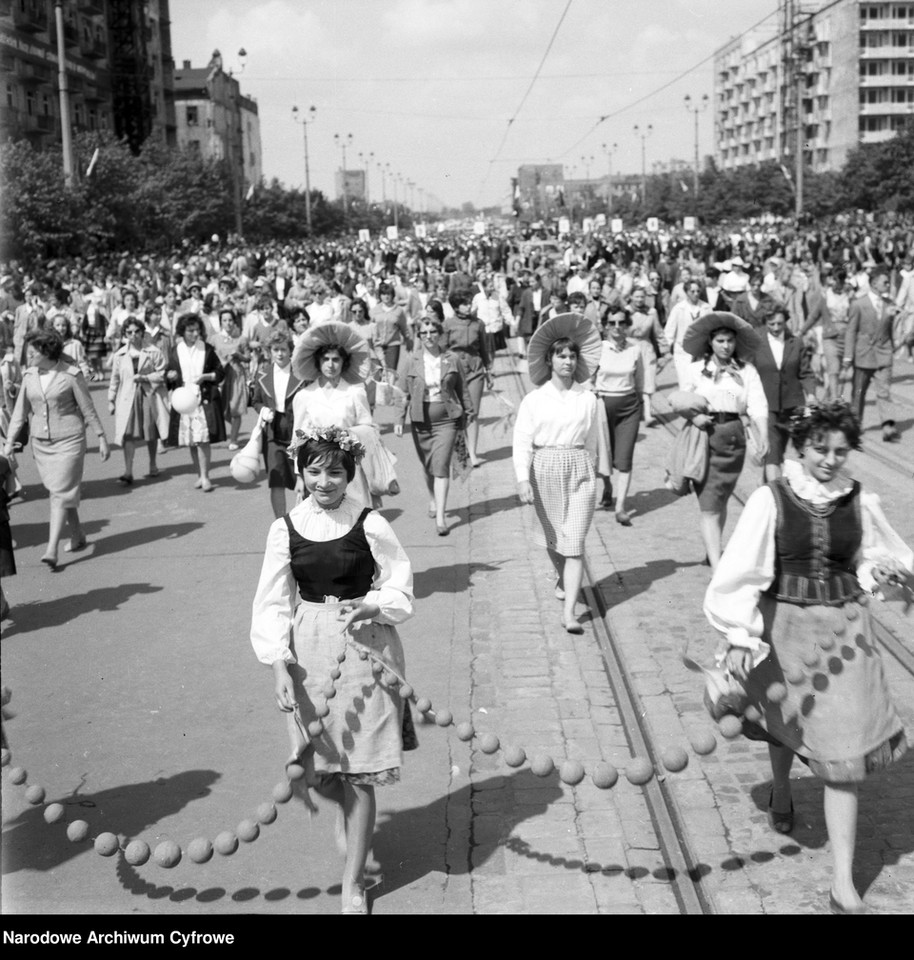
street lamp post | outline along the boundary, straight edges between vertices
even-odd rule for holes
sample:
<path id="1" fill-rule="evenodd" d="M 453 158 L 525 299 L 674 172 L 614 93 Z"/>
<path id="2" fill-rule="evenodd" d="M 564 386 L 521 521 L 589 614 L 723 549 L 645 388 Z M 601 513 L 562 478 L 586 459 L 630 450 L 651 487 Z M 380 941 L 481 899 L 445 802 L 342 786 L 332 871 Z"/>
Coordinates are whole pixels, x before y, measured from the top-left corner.
<path id="1" fill-rule="evenodd" d="M 382 209 L 386 204 L 386 194 L 385 171 L 385 165 L 378 161 L 377 167 L 381 177 Z"/>
<path id="2" fill-rule="evenodd" d="M 346 172 L 346 150 L 347 146 L 351 146 L 353 141 L 353 136 L 350 132 L 345 138 L 338 133 L 334 135 L 334 141 L 341 150 L 342 160 L 341 180 L 342 182 L 342 192 L 344 215 L 344 225 L 348 225 L 348 194 Z"/>
<path id="3" fill-rule="evenodd" d="M 612 206 L 613 202 L 612 195 L 612 160 L 614 153 L 618 147 L 618 143 L 613 143 L 611 147 L 607 144 L 603 142 L 602 147 L 607 157 L 608 163 L 607 200 L 607 214 L 608 218 L 612 218 Z"/>
<path id="4" fill-rule="evenodd" d="M 293 120 L 302 124 L 304 139 L 305 196 L 307 233 L 311 237 L 312 229 L 311 196 L 310 185 L 308 139 L 307 132 L 308 124 L 314 121 L 316 113 L 316 107 L 312 105 L 309 109 L 307 117 L 303 113 L 300 119 L 297 105 L 292 107 Z"/>
<path id="5" fill-rule="evenodd" d="M 697 215 L 700 167 L 699 148 L 699 114 L 706 110 L 709 104 L 709 98 L 707 94 L 703 95 L 700 102 L 693 106 L 690 94 L 685 94 L 684 102 L 686 109 L 694 115 L 694 163 L 693 212 Z"/>
<path id="6" fill-rule="evenodd" d="M 646 149 L 645 142 L 652 132 L 652 125 L 650 124 L 643 130 L 636 124 L 634 127 L 634 133 L 641 139 L 642 149 L 642 181 L 641 185 L 642 199 L 642 206 L 646 206 Z"/>

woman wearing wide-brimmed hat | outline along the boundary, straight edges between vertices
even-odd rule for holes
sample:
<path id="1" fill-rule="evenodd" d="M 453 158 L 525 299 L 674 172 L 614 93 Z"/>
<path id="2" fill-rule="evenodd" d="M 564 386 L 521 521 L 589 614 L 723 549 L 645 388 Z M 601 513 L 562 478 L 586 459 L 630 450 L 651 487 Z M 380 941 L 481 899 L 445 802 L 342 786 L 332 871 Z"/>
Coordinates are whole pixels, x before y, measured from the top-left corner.
<path id="1" fill-rule="evenodd" d="M 594 513 L 596 488 L 595 470 L 604 476 L 610 475 L 604 407 L 584 385 L 600 362 L 602 347 L 600 337 L 590 320 L 576 314 L 563 314 L 541 324 L 532 336 L 528 349 L 529 378 L 537 388 L 525 397 L 519 407 L 514 428 L 513 458 L 520 502 L 534 505 L 542 528 L 542 541 L 558 574 L 556 597 L 563 601 L 563 624 L 569 633 L 583 633 L 582 627 L 575 617 L 575 605 L 582 585 L 584 541 Z"/>
<path id="2" fill-rule="evenodd" d="M 318 427 L 334 425 L 352 431 L 366 448 L 366 457 L 359 465 L 350 487 L 350 495 L 359 498 L 367 506 L 379 506 L 382 493 L 396 494 L 399 490 L 393 466 L 395 459 L 382 443 L 378 428 L 373 422 L 364 384 L 370 372 L 370 356 L 368 344 L 349 324 L 330 320 L 308 329 L 295 349 L 292 360 L 292 369 L 295 375 L 309 384 L 297 392 L 293 400 L 294 429 L 305 429 L 306 424 Z"/>
<path id="3" fill-rule="evenodd" d="M 694 321 L 683 338 L 682 347 L 694 360 L 686 372 L 683 389 L 701 395 L 707 402 L 707 411 L 692 416 L 692 424 L 710 433 L 709 464 L 705 480 L 695 486 L 701 513 L 701 530 L 710 566 L 715 570 L 720 559 L 728 501 L 733 492 L 744 464 L 746 451 L 746 433 L 742 418 L 748 416 L 759 458 L 764 457 L 768 448 L 767 429 L 768 407 L 760 377 L 750 361 L 759 342 L 758 336 L 749 323 L 728 312 L 711 312 Z"/>

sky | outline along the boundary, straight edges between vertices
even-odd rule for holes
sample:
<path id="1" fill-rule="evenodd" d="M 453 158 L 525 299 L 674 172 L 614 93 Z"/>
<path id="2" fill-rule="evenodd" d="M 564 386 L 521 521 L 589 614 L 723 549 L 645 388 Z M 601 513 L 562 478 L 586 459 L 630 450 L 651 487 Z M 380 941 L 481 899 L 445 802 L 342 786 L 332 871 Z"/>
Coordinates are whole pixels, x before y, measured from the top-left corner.
<path id="1" fill-rule="evenodd" d="M 317 109 L 307 132 L 311 187 L 334 197 L 334 173 L 343 163 L 334 135 L 353 141 L 346 151 L 347 169 L 367 169 L 370 200 L 381 200 L 382 191 L 389 200 L 398 174 L 397 198 L 404 200 L 405 181 L 412 181 L 414 206 L 419 208 L 421 191 L 450 207 L 469 201 L 480 207 L 509 202 L 512 178 L 524 163 L 563 163 L 566 178 L 613 174 L 642 173 L 642 145 L 647 172 L 654 162 L 694 158 L 695 117 L 683 103 L 687 93 L 695 104 L 713 93 L 713 53 L 719 46 L 768 17 L 776 18 L 777 0 L 170 0 L 173 56 L 177 67 L 189 59 L 194 67 L 206 66 L 215 48 L 222 52 L 224 68 L 239 77 L 242 92 L 258 101 L 265 177 L 292 187 L 304 186 L 304 130 L 293 121 L 292 106 Z M 713 116 L 710 108 L 698 116 L 700 155 L 713 152 Z M 634 131 L 635 125 L 653 130 L 645 139 Z"/>

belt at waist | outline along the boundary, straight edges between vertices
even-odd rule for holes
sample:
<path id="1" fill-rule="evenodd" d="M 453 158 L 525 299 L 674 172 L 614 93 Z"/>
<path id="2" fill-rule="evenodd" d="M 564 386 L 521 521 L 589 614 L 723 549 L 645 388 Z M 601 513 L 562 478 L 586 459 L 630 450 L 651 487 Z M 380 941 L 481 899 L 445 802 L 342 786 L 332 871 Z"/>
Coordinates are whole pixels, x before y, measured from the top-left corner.
<path id="1" fill-rule="evenodd" d="M 586 449 L 582 443 L 581 445 L 534 445 L 533 450 L 565 450 Z"/>
<path id="2" fill-rule="evenodd" d="M 737 413 L 727 412 L 716 412 L 712 411 L 707 414 L 715 423 L 724 423 L 731 422 L 735 420 L 739 420 L 741 415 Z"/>
<path id="3" fill-rule="evenodd" d="M 365 595 L 364 593 L 354 595 L 350 597 L 338 597 L 330 595 L 318 596 L 306 595 L 300 591 L 300 596 L 303 601 L 314 604 L 336 604 L 345 602 L 349 602 L 362 599 Z"/>

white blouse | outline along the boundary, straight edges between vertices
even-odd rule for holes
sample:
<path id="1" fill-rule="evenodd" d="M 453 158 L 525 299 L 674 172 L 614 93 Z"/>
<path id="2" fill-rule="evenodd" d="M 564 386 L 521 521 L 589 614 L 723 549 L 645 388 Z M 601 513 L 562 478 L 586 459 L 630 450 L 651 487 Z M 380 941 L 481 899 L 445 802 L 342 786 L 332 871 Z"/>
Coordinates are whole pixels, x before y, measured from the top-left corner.
<path id="1" fill-rule="evenodd" d="M 665 338 L 675 351 L 681 351 L 684 336 L 693 322 L 711 311 L 709 304 L 703 300 L 694 306 L 687 300 L 681 300 L 672 307 L 664 329 Z"/>
<path id="2" fill-rule="evenodd" d="M 271 664 L 276 660 L 295 661 L 289 645 L 292 623 L 298 600 L 297 584 L 292 571 L 288 529 L 283 518 L 279 518 L 270 526 L 260 577 L 252 607 L 251 640 L 256 655 L 262 663 Z M 364 598 L 365 603 L 378 605 L 380 612 L 373 622 L 389 624 L 401 623 L 413 616 L 413 577 L 410 561 L 390 525 L 379 513 L 373 511 L 365 517 L 364 529 L 376 566 L 371 588 Z M 339 507 L 326 511 L 309 498 L 291 510 L 289 516 L 296 531 L 308 540 L 324 542 L 340 538 L 353 528 L 363 508 L 362 504 L 345 497 Z M 359 622 L 352 626 L 357 632 Z"/>
<path id="3" fill-rule="evenodd" d="M 426 391 L 426 395 L 425 399 L 429 402 L 440 402 L 442 398 L 441 389 L 441 353 L 435 356 L 426 350 L 423 354 L 424 366 L 424 376 Z"/>
<path id="4" fill-rule="evenodd" d="M 202 376 L 205 362 L 205 349 L 201 340 L 196 341 L 193 346 L 189 346 L 183 339 L 177 343 L 176 352 L 180 367 L 183 382 L 189 386 L 194 386 L 194 378 Z"/>
<path id="5" fill-rule="evenodd" d="M 600 473 L 605 475 L 605 451 L 607 431 L 604 406 L 591 391 L 576 383 L 568 391 L 560 391 L 550 381 L 524 396 L 517 413 L 513 436 L 513 460 L 517 482 L 528 482 L 535 447 L 583 447 L 590 453 Z"/>
<path id="6" fill-rule="evenodd" d="M 633 392 L 643 393 L 644 369 L 644 349 L 647 344 L 643 341 L 627 340 L 625 346 L 620 349 L 611 341 L 604 340 L 602 346 L 601 360 L 596 374 L 594 386 L 597 393 L 616 396 L 627 395 Z"/>
<path id="7" fill-rule="evenodd" d="M 695 392 L 707 399 L 710 411 L 714 412 L 746 414 L 753 420 L 766 420 L 768 415 L 768 406 L 760 376 L 752 364 L 747 363 L 738 371 L 742 383 L 737 383 L 729 371 L 725 371 L 716 382 L 713 377 L 714 369 L 713 361 L 707 361 L 710 376 L 704 376 L 706 361 L 700 360 L 689 365 L 683 386 L 683 390 Z"/>
<path id="8" fill-rule="evenodd" d="M 760 596 L 772 584 L 775 573 L 775 541 L 777 510 L 773 494 L 767 485 L 755 490 L 748 500 L 705 595 L 704 612 L 711 625 L 726 636 L 716 654 L 720 665 L 729 646 L 744 647 L 752 652 L 754 666 L 766 658 L 770 646 L 761 640 L 763 626 L 758 604 Z M 876 592 L 877 585 L 872 575 L 873 566 L 891 559 L 897 561 L 910 572 L 914 572 L 914 553 L 890 526 L 881 508 L 878 495 L 861 492 L 862 545 L 857 561 L 857 576 L 864 591 Z M 851 489 L 852 481 L 841 473 L 826 484 L 820 483 L 810 476 L 800 462 L 789 460 L 784 462 L 783 475 L 798 496 L 814 504 L 824 504 L 845 494 Z"/>
<path id="9" fill-rule="evenodd" d="M 321 387 L 318 380 L 295 393 L 292 404 L 294 428 L 301 429 L 306 421 L 318 427 L 328 427 L 334 425 L 344 428 L 360 425 L 373 425 L 365 389 L 362 384 L 349 384 L 342 380 L 335 388 L 328 383 Z"/>

